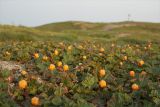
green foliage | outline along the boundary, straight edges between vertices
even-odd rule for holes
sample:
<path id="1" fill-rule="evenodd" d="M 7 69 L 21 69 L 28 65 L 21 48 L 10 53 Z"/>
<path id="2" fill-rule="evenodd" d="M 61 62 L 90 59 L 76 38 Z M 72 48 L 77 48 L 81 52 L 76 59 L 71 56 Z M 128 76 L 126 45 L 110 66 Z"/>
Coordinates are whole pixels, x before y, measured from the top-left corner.
<path id="1" fill-rule="evenodd" d="M 10 71 L 6 69 L 2 71 L 1 72 L 1 76 L 4 78 L 8 77 L 10 75 Z"/>
<path id="2" fill-rule="evenodd" d="M 145 23 L 131 22 L 111 23 L 96 23 L 80 22 L 76 22 L 71 22 L 53 23 L 40 26 L 34 28 L 28 27 L 18 26 L 0 25 L 0 41 L 7 41 L 9 40 L 14 41 L 18 40 L 19 41 L 63 41 L 72 42 L 86 40 L 93 40 L 97 42 L 105 43 L 112 40 L 115 41 L 119 40 L 121 42 L 132 43 L 136 44 L 137 43 L 144 43 L 147 41 L 152 41 L 156 42 L 160 41 L 159 37 L 160 31 L 160 25 L 155 23 Z"/>
<path id="3" fill-rule="evenodd" d="M 39 106 L 46 107 L 124 107 L 160 107 L 160 86 L 159 82 L 160 74 L 160 47 L 158 36 L 159 38 L 159 24 L 143 23 L 139 23 L 127 22 L 115 24 L 71 22 L 65 22 L 63 23 L 59 23 L 42 26 L 37 28 L 33 28 L 9 26 L 0 26 L 0 40 L 6 40 L 6 42 L 0 42 L 0 60 L 11 61 L 17 62 L 18 64 L 22 65 L 22 70 L 26 70 L 26 74 L 24 74 L 18 69 L 14 69 L 10 71 L 6 69 L 0 68 L 0 106 L 5 107 L 17 107 L 22 106 L 27 107 L 31 106 L 31 99 L 36 96 L 41 101 Z M 24 90 L 19 88 L 19 81 L 23 79 L 27 81 L 27 86 Z M 49 69 L 49 64 L 54 64 L 56 69 L 52 70 Z M 133 84 L 137 84 L 140 89 L 134 90 L 132 86 Z M 105 74 L 101 76 L 99 72 L 101 69 L 105 69 Z M 135 73 L 135 76 L 131 77 L 129 73 L 132 69 Z M 142 59 L 145 63 L 141 66 L 137 63 Z M 69 66 L 69 70 L 64 70 L 63 66 L 67 64 Z M 106 87 L 104 83 L 99 83 L 100 79 L 106 81 Z M 38 53 L 39 57 L 34 59 L 34 53 Z M 55 56 L 54 49 L 58 50 L 59 54 Z M 60 61 L 62 62 L 62 66 L 56 65 Z M 43 60 L 43 56 L 47 56 L 47 60 Z M 127 60 L 124 60 L 123 56 L 127 56 Z M 99 49 L 104 48 L 104 53 Z M 127 25 L 129 27 L 124 27 L 123 25 Z M 14 41 L 7 41 L 12 40 Z"/>
<path id="4" fill-rule="evenodd" d="M 90 88 L 97 82 L 95 77 L 89 74 L 87 75 L 86 76 L 82 82 L 82 84 L 85 88 L 86 87 Z"/>

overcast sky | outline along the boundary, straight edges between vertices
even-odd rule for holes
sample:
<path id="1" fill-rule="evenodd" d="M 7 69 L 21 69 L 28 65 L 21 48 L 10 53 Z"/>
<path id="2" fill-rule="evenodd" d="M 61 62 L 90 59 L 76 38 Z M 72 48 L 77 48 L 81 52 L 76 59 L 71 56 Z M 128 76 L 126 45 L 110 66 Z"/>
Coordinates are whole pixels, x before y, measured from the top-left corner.
<path id="1" fill-rule="evenodd" d="M 31 26 L 35 26 L 52 22 L 56 22 L 74 20 L 84 21 L 97 22 L 109 22 L 126 21 L 129 13 L 131 15 L 129 20 L 137 21 L 158 22 L 160 22 L 160 0 L 0 0 L 0 24 L 11 24 L 20 25 Z"/>

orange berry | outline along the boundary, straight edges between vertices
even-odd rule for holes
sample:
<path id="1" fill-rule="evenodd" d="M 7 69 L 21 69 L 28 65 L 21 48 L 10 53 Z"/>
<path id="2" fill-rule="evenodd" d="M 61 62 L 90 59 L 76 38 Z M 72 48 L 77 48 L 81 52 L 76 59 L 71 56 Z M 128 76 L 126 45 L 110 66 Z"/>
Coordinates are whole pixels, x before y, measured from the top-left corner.
<path id="1" fill-rule="evenodd" d="M 139 90 L 139 86 L 136 84 L 134 84 L 131 86 L 133 91 L 135 91 Z"/>
<path id="2" fill-rule="evenodd" d="M 46 61 L 48 60 L 48 57 L 47 56 L 43 56 L 43 60 Z"/>
<path id="3" fill-rule="evenodd" d="M 22 70 L 21 73 L 22 75 L 26 75 L 28 73 L 24 70 Z"/>
<path id="4" fill-rule="evenodd" d="M 107 86 L 106 81 L 102 80 L 99 81 L 99 85 L 101 88 L 105 88 Z"/>
<path id="5" fill-rule="evenodd" d="M 35 53 L 34 56 L 35 59 L 39 58 L 39 54 L 37 53 Z"/>
<path id="6" fill-rule="evenodd" d="M 9 56 L 9 55 L 12 54 L 7 51 L 4 53 Z"/>
<path id="7" fill-rule="evenodd" d="M 57 64 L 58 67 L 61 67 L 62 66 L 62 62 L 60 60 Z"/>
<path id="8" fill-rule="evenodd" d="M 151 45 L 149 43 L 148 48 L 151 48 Z"/>
<path id="9" fill-rule="evenodd" d="M 54 56 L 55 54 L 56 56 L 59 54 L 58 50 L 55 50 L 54 52 Z"/>
<path id="10" fill-rule="evenodd" d="M 51 71 L 55 70 L 55 65 L 53 64 L 49 64 L 51 65 L 47 68 Z"/>
<path id="11" fill-rule="evenodd" d="M 63 46 L 64 45 L 63 42 L 58 43 Z"/>
<path id="12" fill-rule="evenodd" d="M 121 67 L 123 64 L 123 62 L 120 62 Z"/>
<path id="13" fill-rule="evenodd" d="M 105 69 L 101 69 L 99 72 L 99 76 L 101 77 L 105 76 Z"/>
<path id="14" fill-rule="evenodd" d="M 127 56 L 124 56 L 123 59 L 125 61 L 128 59 Z"/>
<path id="15" fill-rule="evenodd" d="M 78 46 L 79 49 L 83 49 L 83 46 L 81 45 Z"/>
<path id="16" fill-rule="evenodd" d="M 147 47 L 144 47 L 145 50 L 147 50 Z"/>
<path id="17" fill-rule="evenodd" d="M 21 89 L 25 89 L 27 86 L 27 81 L 26 80 L 23 80 L 19 81 L 19 88 Z"/>
<path id="18" fill-rule="evenodd" d="M 111 47 L 114 47 L 116 45 L 112 43 Z"/>
<path id="19" fill-rule="evenodd" d="M 104 48 L 99 48 L 101 49 L 98 51 L 103 52 L 105 51 Z"/>
<path id="20" fill-rule="evenodd" d="M 135 77 L 135 72 L 134 71 L 130 71 L 129 73 L 131 77 Z"/>
<path id="21" fill-rule="evenodd" d="M 99 56 L 103 56 L 103 54 L 101 53 L 99 53 Z"/>
<path id="22" fill-rule="evenodd" d="M 40 105 L 39 98 L 37 97 L 33 97 L 31 100 L 31 104 L 35 106 L 36 106 Z"/>
<path id="23" fill-rule="evenodd" d="M 69 47 L 68 45 L 68 50 L 72 50 L 72 45 L 70 45 Z"/>
<path id="24" fill-rule="evenodd" d="M 83 59 L 86 59 L 88 57 L 84 56 L 83 55 Z"/>
<path id="25" fill-rule="evenodd" d="M 64 71 L 68 71 L 69 70 L 69 66 L 68 65 L 64 65 L 63 68 Z"/>
<path id="26" fill-rule="evenodd" d="M 141 60 L 138 62 L 138 66 L 141 67 L 143 66 L 144 62 L 145 61 Z"/>

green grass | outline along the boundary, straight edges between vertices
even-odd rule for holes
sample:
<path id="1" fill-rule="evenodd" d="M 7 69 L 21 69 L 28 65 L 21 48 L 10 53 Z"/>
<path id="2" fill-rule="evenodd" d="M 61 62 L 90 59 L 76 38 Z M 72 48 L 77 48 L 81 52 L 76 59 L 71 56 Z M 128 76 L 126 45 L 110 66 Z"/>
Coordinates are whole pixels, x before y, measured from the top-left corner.
<path id="1" fill-rule="evenodd" d="M 61 41 L 76 42 L 86 40 L 92 40 L 98 42 L 114 41 L 131 42 L 135 41 L 133 42 L 140 41 L 138 42 L 146 41 L 150 41 L 159 42 L 160 40 L 160 25 L 159 23 L 155 23 L 135 22 L 129 22 L 109 23 L 95 23 L 75 21 L 69 21 L 71 22 L 67 22 L 53 23 L 44 25 L 36 27 L 13 26 L 9 25 L 0 25 L 0 41 Z"/>

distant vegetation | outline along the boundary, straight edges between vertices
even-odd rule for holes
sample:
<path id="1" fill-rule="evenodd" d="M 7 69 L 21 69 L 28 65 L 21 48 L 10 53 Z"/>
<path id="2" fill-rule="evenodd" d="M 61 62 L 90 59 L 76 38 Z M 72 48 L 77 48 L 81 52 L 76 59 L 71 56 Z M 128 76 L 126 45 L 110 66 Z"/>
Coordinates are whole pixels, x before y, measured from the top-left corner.
<path id="1" fill-rule="evenodd" d="M 160 41 L 160 24 L 156 23 L 152 23 L 134 22 L 130 22 L 110 23 L 95 23 L 70 21 L 70 22 L 53 23 L 40 26 L 32 28 L 20 26 L 0 25 L 0 39 L 1 41 L 8 40 L 30 41 L 52 41 L 50 40 L 57 41 L 67 41 L 72 42 L 86 40 L 92 40 L 100 42 L 113 41 L 121 40 L 126 42 L 145 41 L 152 41 L 156 42 Z"/>

